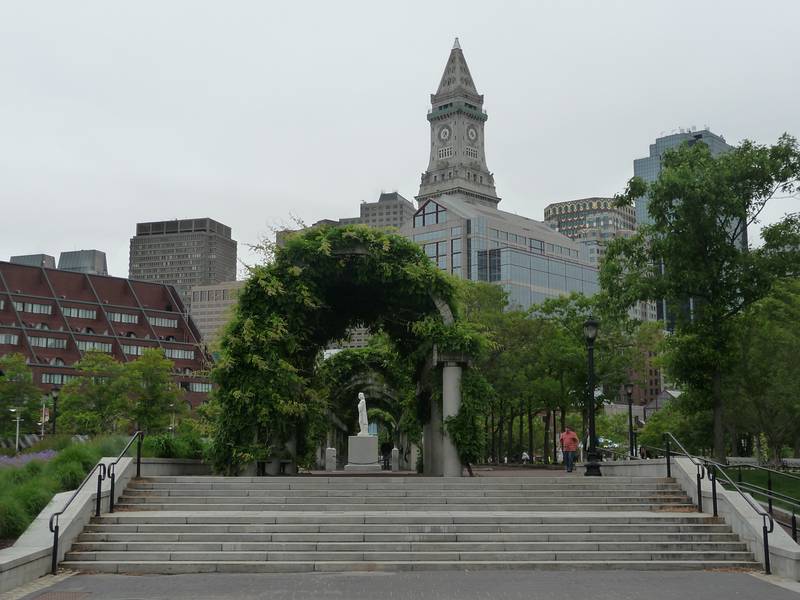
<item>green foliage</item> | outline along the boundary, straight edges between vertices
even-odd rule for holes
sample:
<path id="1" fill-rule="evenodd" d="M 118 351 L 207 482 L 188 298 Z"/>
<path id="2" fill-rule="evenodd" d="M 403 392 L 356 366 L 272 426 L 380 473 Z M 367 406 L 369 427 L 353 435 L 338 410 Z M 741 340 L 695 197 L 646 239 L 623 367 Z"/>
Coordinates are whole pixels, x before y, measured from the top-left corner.
<path id="1" fill-rule="evenodd" d="M 599 437 L 607 438 L 620 445 L 621 451 L 624 452 L 629 449 L 629 440 L 628 417 L 627 413 L 619 413 L 611 415 L 603 413 L 596 415 L 596 430 Z"/>
<path id="2" fill-rule="evenodd" d="M 484 418 L 486 407 L 493 397 L 494 390 L 487 380 L 476 370 L 469 370 L 463 373 L 461 406 L 458 414 L 447 418 L 445 422 L 446 429 L 457 449 L 462 463 L 468 465 L 477 463 L 486 454 L 485 423 Z"/>
<path id="3" fill-rule="evenodd" d="M 168 433 L 146 436 L 143 445 L 143 455 L 147 456 L 163 458 L 202 459 L 206 450 L 206 445 L 200 436 L 195 432 L 184 432 L 178 435 L 173 435 Z"/>
<path id="4" fill-rule="evenodd" d="M 690 453 L 703 455 L 709 452 L 712 427 L 712 415 L 709 409 L 700 409 L 688 399 L 682 398 L 678 401 L 674 401 L 658 411 L 648 416 L 645 426 L 639 433 L 637 440 L 639 444 L 653 448 L 664 448 L 663 434 L 670 431 L 686 448 Z"/>
<path id="5" fill-rule="evenodd" d="M 147 349 L 138 360 L 126 364 L 131 382 L 128 393 L 127 413 L 135 424 L 137 429 L 147 432 L 162 430 L 168 426 L 173 413 L 181 414 L 187 410 L 182 400 L 183 393 L 172 377 L 173 362 L 165 357 L 159 349 Z"/>
<path id="6" fill-rule="evenodd" d="M 88 352 L 75 365 L 78 377 L 70 381 L 62 388 L 59 398 L 59 426 L 70 432 L 96 435 L 101 433 L 114 431 L 126 413 L 128 396 L 131 385 L 127 365 L 119 362 L 109 355 L 102 353 Z"/>
<path id="7" fill-rule="evenodd" d="M 36 422 L 41 420 L 41 403 L 42 391 L 33 383 L 32 372 L 28 366 L 24 355 L 15 353 L 0 356 L 0 413 L 3 417 L 0 421 L 0 436 L 7 438 L 16 434 L 16 422 L 8 417 L 10 409 L 15 408 L 22 420 L 20 424 L 20 431 L 24 433 L 37 430 Z"/>
<path id="8" fill-rule="evenodd" d="M 20 535 L 51 499 L 54 493 L 75 489 L 79 485 L 101 457 L 118 454 L 126 442 L 124 437 L 101 438 L 87 443 L 73 443 L 59 451 L 58 455 L 48 462 L 32 461 L 23 467 L 5 467 L 0 470 L 0 539 L 12 539 Z"/>
<path id="9" fill-rule="evenodd" d="M 329 341 L 343 338 L 348 328 L 364 325 L 387 334 L 397 352 L 410 359 L 416 378 L 435 343 L 441 352 L 470 352 L 483 344 L 479 334 L 456 318 L 455 325 L 445 325 L 434 299 L 455 309 L 456 281 L 436 268 L 418 245 L 402 237 L 362 226 L 334 227 L 321 226 L 291 237 L 284 248 L 276 250 L 272 263 L 251 268 L 250 277 L 240 293 L 237 309 L 221 341 L 221 358 L 212 373 L 219 403 L 212 450 L 216 469 L 235 473 L 243 463 L 284 450 L 291 441 L 297 442 L 297 456 L 308 456 L 325 422 L 329 396 L 313 386 L 319 353 Z"/>
<path id="10" fill-rule="evenodd" d="M 795 139 L 784 134 L 774 146 L 760 146 L 748 141 L 715 158 L 705 144 L 686 145 L 664 154 L 659 178 L 650 184 L 634 178 L 617 202 L 630 205 L 637 197 L 648 196 L 652 225 L 641 227 L 633 238 L 614 240 L 607 249 L 600 277 L 606 300 L 620 312 L 625 310 L 637 300 L 666 300 L 676 320 L 676 334 L 670 342 L 670 374 L 707 403 L 714 416 L 714 453 L 719 459 L 725 455 L 723 411 L 723 376 L 736 370 L 740 359 L 736 354 L 736 329 L 732 323 L 746 308 L 767 295 L 780 278 L 800 275 L 800 220 L 795 214 L 761 231 L 765 244 L 757 249 L 744 248 L 741 240 L 747 226 L 756 223 L 763 208 L 777 193 L 790 194 L 796 190 L 800 179 L 800 150 Z M 694 306 L 690 312 L 681 308 L 691 297 Z"/>

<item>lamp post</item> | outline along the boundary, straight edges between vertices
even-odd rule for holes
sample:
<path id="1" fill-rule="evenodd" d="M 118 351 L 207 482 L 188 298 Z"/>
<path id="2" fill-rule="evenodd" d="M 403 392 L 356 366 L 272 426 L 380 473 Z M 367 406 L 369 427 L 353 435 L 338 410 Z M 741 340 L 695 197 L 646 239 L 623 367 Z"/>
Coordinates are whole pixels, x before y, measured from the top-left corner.
<path id="1" fill-rule="evenodd" d="M 595 384 L 594 379 L 594 344 L 599 328 L 599 324 L 593 317 L 589 317 L 585 322 L 583 326 L 583 331 L 587 346 L 588 370 L 588 399 L 587 406 L 589 421 L 589 445 L 587 453 L 587 459 L 585 476 L 601 476 L 598 453 L 596 444 L 597 438 L 596 433 L 595 416 L 594 393 Z"/>
<path id="2" fill-rule="evenodd" d="M 15 449 L 15 453 L 19 454 L 19 441 L 20 425 L 20 421 L 22 420 L 17 408 L 10 408 L 9 411 L 16 417 L 12 420 L 16 420 L 16 430 Z"/>
<path id="3" fill-rule="evenodd" d="M 57 402 L 59 394 L 59 388 L 55 387 L 51 392 L 51 396 L 53 400 L 52 430 L 52 434 L 55 435 L 57 431 L 56 430 L 57 408 Z"/>
<path id="4" fill-rule="evenodd" d="M 633 427 L 632 402 L 633 383 L 625 383 L 625 390 L 628 402 L 628 415 L 629 437 L 629 451 L 630 457 L 635 458 L 635 447 Z"/>

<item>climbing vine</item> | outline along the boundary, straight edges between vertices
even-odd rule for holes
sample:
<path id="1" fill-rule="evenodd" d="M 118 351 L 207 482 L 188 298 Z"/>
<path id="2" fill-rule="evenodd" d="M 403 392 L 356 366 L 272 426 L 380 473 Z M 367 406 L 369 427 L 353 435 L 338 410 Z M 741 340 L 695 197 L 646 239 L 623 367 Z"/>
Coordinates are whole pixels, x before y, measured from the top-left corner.
<path id="1" fill-rule="evenodd" d="M 455 310 L 456 280 L 437 269 L 416 244 L 400 236 L 362 226 L 322 227 L 291 236 L 284 247 L 277 250 L 271 263 L 253 267 L 240 295 L 234 316 L 226 328 L 220 344 L 221 356 L 211 375 L 218 386 L 216 395 L 219 405 L 212 452 L 216 469 L 233 473 L 246 463 L 287 452 L 308 460 L 313 450 L 306 442 L 317 438 L 326 425 L 327 399 L 312 386 L 321 350 L 332 340 L 341 339 L 350 327 L 365 325 L 388 336 L 397 352 L 410 358 L 417 380 L 425 373 L 422 366 L 435 345 L 443 351 L 465 352 L 480 345 L 477 332 L 456 321 L 447 325 L 433 298 Z"/>

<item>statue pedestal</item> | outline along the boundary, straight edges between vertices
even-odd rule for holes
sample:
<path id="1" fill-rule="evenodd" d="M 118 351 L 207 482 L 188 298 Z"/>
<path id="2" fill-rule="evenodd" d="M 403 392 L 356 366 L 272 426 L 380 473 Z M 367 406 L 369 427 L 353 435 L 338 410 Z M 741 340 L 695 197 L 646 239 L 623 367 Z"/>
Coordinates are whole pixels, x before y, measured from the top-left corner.
<path id="1" fill-rule="evenodd" d="M 378 440 L 377 436 L 349 436 L 348 441 L 348 462 L 345 467 L 345 471 L 381 471 L 378 448 Z"/>

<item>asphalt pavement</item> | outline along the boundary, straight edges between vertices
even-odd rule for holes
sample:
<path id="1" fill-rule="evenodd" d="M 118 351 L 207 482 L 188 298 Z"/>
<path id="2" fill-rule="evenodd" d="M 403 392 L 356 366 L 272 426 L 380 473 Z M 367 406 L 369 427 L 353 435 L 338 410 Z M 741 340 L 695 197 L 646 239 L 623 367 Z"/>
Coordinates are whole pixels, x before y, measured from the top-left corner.
<path id="1" fill-rule="evenodd" d="M 26 600 L 158 600 L 263 599 L 284 600 L 577 600 L 798 600 L 800 594 L 744 572 L 663 571 L 639 572 L 621 571 L 574 571 L 540 572 L 510 571 L 313 574 L 210 574 L 138 576 L 78 574 L 24 596 L 15 596 Z"/>

